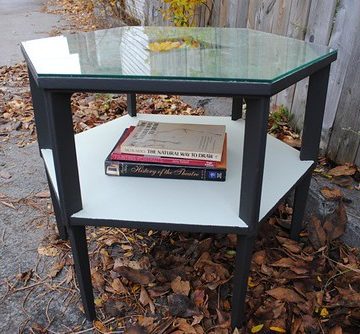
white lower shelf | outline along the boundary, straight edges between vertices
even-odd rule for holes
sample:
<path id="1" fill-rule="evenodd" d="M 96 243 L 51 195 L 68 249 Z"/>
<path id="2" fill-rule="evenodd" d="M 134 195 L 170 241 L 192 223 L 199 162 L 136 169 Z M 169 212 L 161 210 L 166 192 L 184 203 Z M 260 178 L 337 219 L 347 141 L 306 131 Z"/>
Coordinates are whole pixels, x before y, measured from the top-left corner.
<path id="1" fill-rule="evenodd" d="M 138 222 L 140 228 L 142 222 L 186 224 L 220 227 L 240 228 L 248 226 L 239 217 L 240 184 L 242 164 L 244 127 L 244 120 L 233 121 L 227 117 L 171 116 L 140 114 L 136 117 L 124 116 L 75 136 L 83 209 L 76 213 L 72 217 L 92 219 L 119 220 Z M 149 120 L 167 122 L 215 124 L 225 124 L 228 135 L 228 168 L 225 182 L 182 180 L 106 176 L 104 172 L 104 161 L 125 128 L 136 124 L 139 120 Z M 313 161 L 300 161 L 298 151 L 268 135 L 267 142 L 263 186 L 261 202 L 260 219 L 264 217 L 312 165 Z M 42 154 L 53 184 L 57 187 L 53 159 L 51 150 L 45 149 Z"/>

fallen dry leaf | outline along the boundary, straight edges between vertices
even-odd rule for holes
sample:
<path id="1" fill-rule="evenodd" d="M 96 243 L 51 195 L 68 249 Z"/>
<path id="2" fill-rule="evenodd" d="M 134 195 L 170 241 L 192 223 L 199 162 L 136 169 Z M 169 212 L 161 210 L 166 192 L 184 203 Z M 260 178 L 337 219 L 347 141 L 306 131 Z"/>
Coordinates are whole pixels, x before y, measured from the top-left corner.
<path id="1" fill-rule="evenodd" d="M 171 294 L 173 295 L 168 296 L 169 311 L 172 316 L 183 317 L 187 317 L 195 315 L 199 314 L 198 313 L 195 309 L 195 305 L 194 304 L 187 296 L 183 295 L 175 294 Z"/>
<path id="2" fill-rule="evenodd" d="M 251 333 L 257 333 L 261 331 L 264 326 L 264 324 L 258 324 L 260 325 L 253 326 L 251 329 Z"/>
<path id="3" fill-rule="evenodd" d="M 326 244 L 326 234 L 324 230 L 320 220 L 316 217 L 312 215 L 310 222 L 308 226 L 309 237 L 310 241 L 316 250 L 322 247 Z"/>
<path id="4" fill-rule="evenodd" d="M 129 267 L 121 266 L 123 267 L 114 268 L 114 272 L 115 271 L 120 275 L 135 283 L 141 284 L 142 285 L 146 285 L 155 281 L 155 276 L 150 272 L 146 270 L 140 269 L 134 269 Z"/>
<path id="5" fill-rule="evenodd" d="M 65 260 L 61 260 L 63 261 L 57 262 L 50 268 L 50 270 L 48 274 L 51 278 L 55 278 L 61 271 L 64 268 L 65 264 Z"/>
<path id="6" fill-rule="evenodd" d="M 343 197 L 343 194 L 340 189 L 336 188 L 323 187 L 320 191 L 322 195 L 323 195 L 326 200 L 331 200 L 329 201 L 337 200 Z"/>
<path id="7" fill-rule="evenodd" d="M 49 190 L 45 190 L 35 194 L 35 197 L 40 198 L 50 198 L 50 192 Z"/>
<path id="8" fill-rule="evenodd" d="M 188 281 L 182 281 L 180 276 L 177 276 L 171 283 L 171 287 L 174 293 L 177 294 L 182 294 L 188 296 L 190 291 L 190 282 Z"/>
<path id="9" fill-rule="evenodd" d="M 298 303 L 306 301 L 298 294 L 294 291 L 290 289 L 281 287 L 279 287 L 265 292 L 277 300 L 288 301 L 286 302 Z"/>
<path id="10" fill-rule="evenodd" d="M 142 305 L 145 306 L 149 305 L 152 314 L 153 313 L 154 315 L 155 311 L 155 306 L 152 300 L 144 287 L 142 285 L 141 290 L 139 300 Z"/>
<path id="11" fill-rule="evenodd" d="M 59 255 L 60 251 L 59 249 L 51 245 L 46 245 L 48 246 L 40 246 L 38 247 L 38 251 L 39 255 L 42 255 L 51 257 L 55 257 L 55 256 Z"/>
<path id="12" fill-rule="evenodd" d="M 346 228 L 347 220 L 348 222 L 345 206 L 342 202 L 340 202 L 336 210 L 332 213 L 326 216 L 323 228 L 326 233 L 328 241 L 331 241 L 336 239 L 340 237 L 344 234 Z"/>
<path id="13" fill-rule="evenodd" d="M 116 294 L 127 294 L 128 292 L 119 278 L 116 278 L 112 281 L 111 286 Z"/>
<path id="14" fill-rule="evenodd" d="M 279 236 L 276 236 L 276 237 L 280 244 L 291 252 L 297 254 L 301 252 L 302 248 L 299 244 L 299 243 L 295 241 L 288 238 L 284 238 Z"/>
<path id="15" fill-rule="evenodd" d="M 109 333 L 111 332 L 101 321 L 97 320 L 96 319 L 93 323 L 93 325 L 96 329 L 102 333 Z"/>
<path id="16" fill-rule="evenodd" d="M 99 271 L 95 270 L 93 270 L 93 272 L 91 274 L 92 282 L 93 286 L 97 289 L 102 289 L 105 284 L 105 280 L 103 276 Z"/>
<path id="17" fill-rule="evenodd" d="M 189 324 L 186 319 L 182 318 L 177 318 L 173 323 L 173 327 L 176 328 L 184 333 L 193 334 L 197 334 L 197 332 L 193 325 Z"/>
<path id="18" fill-rule="evenodd" d="M 354 175 L 357 170 L 355 166 L 349 164 L 345 164 L 345 165 L 338 166 L 329 170 L 327 174 L 333 176 L 349 176 Z"/>
<path id="19" fill-rule="evenodd" d="M 333 327 L 329 330 L 329 334 L 343 334 L 343 332 L 341 326 L 337 325 L 334 327 Z"/>

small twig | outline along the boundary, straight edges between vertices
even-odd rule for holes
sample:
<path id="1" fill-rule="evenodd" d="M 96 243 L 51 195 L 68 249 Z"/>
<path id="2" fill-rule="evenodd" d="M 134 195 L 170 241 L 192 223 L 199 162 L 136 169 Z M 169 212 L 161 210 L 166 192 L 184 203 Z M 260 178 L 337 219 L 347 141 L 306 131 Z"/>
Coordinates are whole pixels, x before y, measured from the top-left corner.
<path id="1" fill-rule="evenodd" d="M 348 269 L 347 270 L 340 272 L 330 277 L 325 284 L 323 288 L 323 290 L 326 290 L 331 281 L 337 277 L 342 275 L 346 273 L 351 271 L 352 270 Z"/>
<path id="2" fill-rule="evenodd" d="M 28 286 L 26 286 L 19 288 L 13 290 L 12 293 L 14 293 L 25 290 L 30 289 L 34 287 L 39 285 L 47 283 L 44 281 L 46 280 L 39 282 L 38 282 Z"/>
<path id="3" fill-rule="evenodd" d="M 341 266 L 349 270 L 350 271 L 357 272 L 355 273 L 360 273 L 360 270 L 355 268 L 350 267 L 339 262 L 332 259 L 324 254 L 323 255 L 324 257 L 328 259 L 328 260 Z"/>
<path id="4" fill-rule="evenodd" d="M 25 306 L 27 300 L 30 295 L 34 289 L 34 286 L 26 295 L 22 303 L 22 309 L 26 316 L 30 317 L 29 318 L 31 317 L 29 313 L 26 311 Z"/>
<path id="5" fill-rule="evenodd" d="M 81 334 L 89 332 L 94 330 L 95 329 L 97 328 L 94 326 L 88 329 L 83 330 L 75 332 L 72 332 L 72 334 Z M 114 321 L 115 320 L 117 319 L 113 317 L 113 318 L 108 319 L 108 320 L 103 322 L 104 326 L 105 325 Z"/>
<path id="6" fill-rule="evenodd" d="M 49 327 L 52 322 L 54 319 L 53 317 L 52 321 L 49 316 L 49 307 L 51 303 L 54 298 L 54 296 L 52 296 L 49 300 L 46 307 L 45 312 L 48 322 L 49 323 L 47 327 Z"/>

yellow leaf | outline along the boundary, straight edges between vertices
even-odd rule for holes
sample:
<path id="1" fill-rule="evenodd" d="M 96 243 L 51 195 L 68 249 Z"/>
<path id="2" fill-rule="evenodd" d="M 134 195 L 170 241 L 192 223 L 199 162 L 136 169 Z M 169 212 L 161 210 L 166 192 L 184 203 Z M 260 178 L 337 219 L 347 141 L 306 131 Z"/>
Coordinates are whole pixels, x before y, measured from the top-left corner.
<path id="1" fill-rule="evenodd" d="M 326 308 L 322 308 L 320 314 L 321 317 L 325 318 L 329 316 L 329 313 L 327 309 Z"/>
<path id="2" fill-rule="evenodd" d="M 264 325 L 265 324 L 258 324 L 260 325 L 253 326 L 251 329 L 251 333 L 257 333 L 262 330 L 262 329 Z"/>
<path id="3" fill-rule="evenodd" d="M 271 329 L 270 330 L 280 333 L 286 333 L 286 330 L 280 327 L 273 326 L 269 328 Z"/>
<path id="4" fill-rule="evenodd" d="M 251 288 L 256 286 L 257 285 L 253 283 L 252 277 L 249 277 L 248 280 L 248 286 Z"/>

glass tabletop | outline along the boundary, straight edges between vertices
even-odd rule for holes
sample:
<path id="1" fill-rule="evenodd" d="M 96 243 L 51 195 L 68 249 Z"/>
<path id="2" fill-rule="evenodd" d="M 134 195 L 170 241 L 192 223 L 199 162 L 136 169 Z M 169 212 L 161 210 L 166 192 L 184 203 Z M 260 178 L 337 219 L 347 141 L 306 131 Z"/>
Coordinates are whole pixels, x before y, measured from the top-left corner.
<path id="1" fill-rule="evenodd" d="M 22 43 L 24 51 L 39 77 L 61 76 L 68 77 L 86 77 L 160 79 L 204 80 L 266 82 L 270 83 L 282 79 L 337 52 L 328 47 L 272 34 L 247 29 L 231 28 L 185 28 L 163 27 L 122 27 L 118 28 L 33 40 Z"/>

